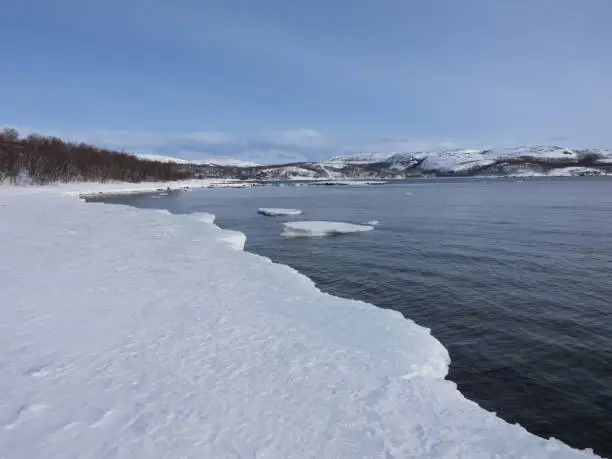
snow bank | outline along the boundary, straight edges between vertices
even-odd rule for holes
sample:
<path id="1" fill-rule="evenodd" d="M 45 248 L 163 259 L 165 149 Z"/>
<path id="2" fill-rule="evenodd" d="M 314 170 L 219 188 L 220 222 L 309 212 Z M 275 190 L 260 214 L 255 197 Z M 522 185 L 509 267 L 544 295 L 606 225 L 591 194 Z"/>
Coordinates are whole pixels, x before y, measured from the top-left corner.
<path id="1" fill-rule="evenodd" d="M 290 216 L 301 215 L 303 211 L 296 209 L 274 208 L 259 208 L 258 213 L 268 216 Z"/>
<path id="2" fill-rule="evenodd" d="M 220 235 L 217 240 L 222 242 L 232 248 L 236 250 L 243 250 L 246 242 L 246 235 L 240 231 L 230 230 L 221 230 Z"/>
<path id="3" fill-rule="evenodd" d="M 462 396 L 452 382 L 444 380 L 450 362 L 446 349 L 426 330 L 395 312 L 321 293 L 310 280 L 290 268 L 237 249 L 226 241 L 237 236 L 193 216 L 93 203 L 58 195 L 51 187 L 37 193 L 0 189 L 0 224 L 2 316 L 0 323 L 0 456 L 4 459 L 71 457 L 97 458 L 268 457 L 425 457 L 482 458 L 487 457 L 557 459 L 595 457 L 590 453 L 573 450 L 557 441 L 540 439 L 484 410 Z"/>
<path id="4" fill-rule="evenodd" d="M 341 222 L 321 221 L 300 221 L 296 222 L 289 222 L 283 223 L 285 228 L 282 234 L 285 236 L 328 236 L 355 233 L 373 230 L 373 226 L 365 225 L 359 225 Z"/>
<path id="5" fill-rule="evenodd" d="M 0 185 L 0 193 L 15 195 L 44 194 L 56 194 L 91 198 L 102 197 L 106 195 L 116 195 L 160 193 L 165 193 L 169 191 L 185 191 L 195 188 L 243 188 L 257 186 L 262 186 L 259 184 L 230 179 L 191 179 L 186 180 L 167 182 L 142 182 L 138 183 L 112 182 L 105 183 L 83 182 L 60 183 L 49 185 L 43 187 L 31 185 L 22 186 Z"/>
<path id="6" fill-rule="evenodd" d="M 115 182 L 101 183 L 85 182 L 60 183 L 44 186 L 45 187 L 31 185 L 23 186 L 9 186 L 11 185 L 0 186 L 0 193 L 13 195 L 42 194 L 62 194 L 75 196 L 92 197 L 101 195 L 124 194 L 155 193 L 160 191 L 177 190 L 183 190 L 193 188 L 202 188 L 232 185 L 241 185 L 238 181 L 223 179 L 193 179 L 189 180 L 166 182 L 143 182 L 137 183 Z"/>

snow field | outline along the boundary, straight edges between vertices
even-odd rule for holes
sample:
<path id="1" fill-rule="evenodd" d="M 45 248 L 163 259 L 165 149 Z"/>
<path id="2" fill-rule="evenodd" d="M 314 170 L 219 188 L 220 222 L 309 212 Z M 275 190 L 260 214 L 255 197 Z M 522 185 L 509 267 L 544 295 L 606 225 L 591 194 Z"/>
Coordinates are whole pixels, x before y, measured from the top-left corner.
<path id="1" fill-rule="evenodd" d="M 425 329 L 395 312 L 321 293 L 309 279 L 290 268 L 238 249 L 245 237 L 218 228 L 201 215 L 172 215 L 167 212 L 84 202 L 52 192 L 25 193 L 2 189 L 0 193 L 0 245 L 3 251 L 0 278 L 3 317 L 0 326 L 0 455 L 3 459 L 79 457 L 88 458 L 278 457 L 399 458 L 569 458 L 594 457 L 592 453 L 574 450 L 557 441 L 540 439 L 484 410 L 462 396 L 453 383 L 445 380 L 450 360 L 446 349 Z"/>

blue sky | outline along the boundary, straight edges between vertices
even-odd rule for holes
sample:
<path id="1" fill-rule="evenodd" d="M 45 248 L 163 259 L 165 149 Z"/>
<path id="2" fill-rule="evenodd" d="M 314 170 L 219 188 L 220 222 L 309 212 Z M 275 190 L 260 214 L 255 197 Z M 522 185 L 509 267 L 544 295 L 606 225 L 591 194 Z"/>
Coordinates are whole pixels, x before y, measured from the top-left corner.
<path id="1" fill-rule="evenodd" d="M 22 132 L 37 131 L 129 150 L 191 157 L 229 156 L 267 162 L 320 157 L 355 151 L 395 151 L 457 146 L 510 146 L 534 143 L 551 143 L 583 147 L 612 147 L 612 2 L 608 0 L 263 0 L 89 0 L 3 0 L 0 18 L 0 124 L 18 127 Z"/>

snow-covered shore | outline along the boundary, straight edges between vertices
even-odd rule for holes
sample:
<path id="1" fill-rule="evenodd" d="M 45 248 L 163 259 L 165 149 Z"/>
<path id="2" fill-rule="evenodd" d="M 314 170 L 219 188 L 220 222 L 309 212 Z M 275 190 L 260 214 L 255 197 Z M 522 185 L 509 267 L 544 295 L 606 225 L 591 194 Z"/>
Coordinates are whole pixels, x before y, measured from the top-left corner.
<path id="1" fill-rule="evenodd" d="M 217 228 L 209 215 L 172 215 L 164 211 L 136 209 L 118 205 L 90 204 L 76 198 L 78 194 L 130 192 L 166 188 L 169 184 L 117 185 L 61 185 L 56 187 L 0 188 L 0 245 L 4 261 L 0 265 L 0 286 L 3 314 L 0 328 L 0 458 L 174 458 L 185 457 L 358 458 L 566 458 L 595 457 L 592 453 L 574 450 L 557 441 L 538 438 L 516 425 L 510 425 L 462 396 L 452 382 L 445 380 L 449 363 L 448 351 L 424 328 L 404 319 L 399 313 L 321 293 L 310 280 L 290 268 L 246 252 L 242 233 Z M 187 185 L 180 183 L 169 185 L 177 190 Z"/>
<path id="2" fill-rule="evenodd" d="M 115 182 L 102 183 L 90 182 L 78 182 L 60 183 L 44 186 L 27 185 L 21 186 L 0 185 L 0 196 L 5 195 L 50 194 L 68 195 L 86 197 L 120 194 L 128 194 L 151 193 L 170 190 L 175 191 L 199 188 L 247 188 L 259 185 L 257 183 L 247 182 L 230 179 L 192 179 L 170 182 L 143 182 L 137 183 Z"/>

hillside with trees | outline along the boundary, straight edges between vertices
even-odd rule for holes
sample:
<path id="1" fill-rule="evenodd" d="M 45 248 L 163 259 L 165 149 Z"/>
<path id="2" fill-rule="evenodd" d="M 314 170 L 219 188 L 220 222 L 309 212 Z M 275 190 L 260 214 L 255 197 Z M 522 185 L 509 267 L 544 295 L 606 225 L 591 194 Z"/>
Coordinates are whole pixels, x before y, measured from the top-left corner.
<path id="1" fill-rule="evenodd" d="M 114 181 L 134 182 L 153 181 L 167 181 L 194 178 L 196 171 L 190 165 L 144 160 L 130 154 L 97 147 L 83 143 L 66 142 L 56 137 L 33 134 L 21 138 L 16 130 L 8 128 L 0 132 L 0 183 L 23 184 L 27 183 L 40 185 L 58 182 L 87 181 L 103 182 Z"/>
<path id="2" fill-rule="evenodd" d="M 400 179 L 423 177 L 522 176 L 556 176 L 612 175 L 612 151 L 599 149 L 578 150 L 551 146 L 536 146 L 505 149 L 454 149 L 409 153 L 364 153 L 351 156 L 337 156 L 322 162 L 302 162 L 287 164 L 243 166 L 201 161 L 157 161 L 82 143 L 67 142 L 55 137 L 31 134 L 22 139 L 15 129 L 4 129 L 0 134 L 0 183 L 25 184 L 47 184 L 57 182 L 86 181 L 104 182 L 113 181 L 133 182 L 154 181 L 169 181 L 194 178 L 234 179 L 255 181 L 304 179 L 343 180 Z"/>

